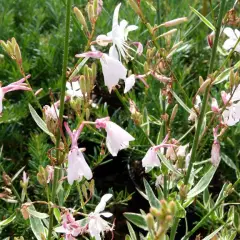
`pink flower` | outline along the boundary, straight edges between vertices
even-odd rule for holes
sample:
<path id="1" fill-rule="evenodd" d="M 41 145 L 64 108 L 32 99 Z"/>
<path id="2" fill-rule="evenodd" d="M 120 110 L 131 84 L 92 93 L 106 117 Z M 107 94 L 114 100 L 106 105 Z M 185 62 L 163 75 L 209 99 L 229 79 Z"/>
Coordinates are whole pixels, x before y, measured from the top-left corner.
<path id="1" fill-rule="evenodd" d="M 112 155 L 113 156 L 117 156 L 119 150 L 121 150 L 126 148 L 129 146 L 129 142 L 135 140 L 130 134 L 116 124 L 112 122 L 111 122 L 109 117 L 107 117 L 105 118 L 98 119 L 95 121 L 97 129 L 98 128 L 103 128 L 105 129 L 107 133 L 106 144 L 109 151 Z"/>
<path id="2" fill-rule="evenodd" d="M 83 176 L 89 181 L 92 177 L 92 172 L 85 159 L 81 151 L 78 147 L 77 141 L 80 134 L 83 128 L 84 124 L 81 124 L 80 127 L 72 132 L 71 131 L 67 123 L 65 121 L 64 125 L 71 139 L 72 144 L 71 145 L 71 150 L 69 151 L 68 158 L 68 166 L 67 173 L 68 173 L 67 177 L 69 184 L 73 184 L 74 180 L 76 180 L 81 181 L 81 180 Z"/>
<path id="3" fill-rule="evenodd" d="M 151 147 L 147 152 L 143 159 L 142 160 L 142 166 L 146 168 L 160 167 L 160 161 L 156 152 L 162 148 L 168 148 L 177 146 L 173 144 L 169 144 L 165 143 L 168 141 L 168 136 L 167 134 L 163 141 L 160 145 Z"/>
<path id="4" fill-rule="evenodd" d="M 24 83 L 25 80 L 31 77 L 31 75 L 28 75 L 24 78 L 23 78 L 18 81 L 12 83 L 4 87 L 3 88 L 0 83 L 0 114 L 1 115 L 3 107 L 2 104 L 3 99 L 5 94 L 12 91 L 20 90 L 31 91 L 32 89 L 28 87 L 26 83 Z"/>
<path id="5" fill-rule="evenodd" d="M 217 135 L 218 127 L 214 128 L 213 129 L 214 141 L 212 145 L 211 156 L 211 162 L 216 168 L 219 164 L 220 160 L 220 146 L 219 142 L 217 138 L 218 137 Z"/>
<path id="6" fill-rule="evenodd" d="M 216 113 L 218 113 L 220 111 L 217 100 L 214 98 L 212 98 L 211 110 Z"/>
<path id="7" fill-rule="evenodd" d="M 25 183 L 27 185 L 29 181 L 29 177 L 28 177 L 26 172 L 24 170 L 23 173 L 23 180 L 22 180 L 24 185 Z"/>
<path id="8" fill-rule="evenodd" d="M 53 180 L 54 174 L 54 167 L 50 165 L 47 165 L 46 168 L 46 170 L 48 174 L 47 183 L 48 183 Z"/>
<path id="9" fill-rule="evenodd" d="M 80 226 L 80 225 L 75 219 L 72 214 L 67 211 L 67 213 L 66 211 L 62 217 L 62 225 L 59 227 L 55 228 L 55 232 L 64 233 L 65 235 L 65 240 L 75 240 L 78 235 L 84 233 L 86 229 L 85 228 Z"/>

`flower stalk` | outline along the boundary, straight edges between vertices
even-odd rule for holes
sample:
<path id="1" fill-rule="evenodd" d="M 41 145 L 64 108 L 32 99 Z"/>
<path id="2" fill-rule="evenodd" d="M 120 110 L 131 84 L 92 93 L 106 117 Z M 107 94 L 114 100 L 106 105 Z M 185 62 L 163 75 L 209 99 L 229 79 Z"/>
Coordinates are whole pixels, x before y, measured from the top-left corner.
<path id="1" fill-rule="evenodd" d="M 67 0 L 66 11 L 65 32 L 64 50 L 63 61 L 62 75 L 61 90 L 60 102 L 59 119 L 59 128 L 56 141 L 56 146 L 57 152 L 56 150 L 57 163 L 59 162 L 59 158 L 60 154 L 59 150 L 60 138 L 60 129 L 62 125 L 63 116 L 64 108 L 64 103 L 66 84 L 66 80 L 67 80 L 66 76 L 68 59 L 69 38 L 70 30 L 71 9 L 71 0 Z M 58 179 L 58 169 L 54 167 L 54 178 L 52 186 L 51 198 L 51 202 L 55 202 L 56 191 Z M 51 240 L 52 233 L 53 227 L 53 210 L 51 207 L 50 212 L 50 219 L 49 223 L 48 240 Z"/>

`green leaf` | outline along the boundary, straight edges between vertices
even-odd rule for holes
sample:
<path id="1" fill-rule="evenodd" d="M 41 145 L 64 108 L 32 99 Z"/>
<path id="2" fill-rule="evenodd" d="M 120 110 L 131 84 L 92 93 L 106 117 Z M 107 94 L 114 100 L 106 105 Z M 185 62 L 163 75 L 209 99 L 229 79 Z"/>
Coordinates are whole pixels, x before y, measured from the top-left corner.
<path id="1" fill-rule="evenodd" d="M 157 153 L 163 164 L 171 171 L 175 173 L 179 176 L 182 174 L 177 170 L 175 168 L 169 160 L 159 151 Z"/>
<path id="2" fill-rule="evenodd" d="M 203 239 L 201 240 L 210 240 L 224 227 L 222 226 L 221 226 L 209 235 Z"/>
<path id="3" fill-rule="evenodd" d="M 59 209 L 57 208 L 55 208 L 53 209 L 54 215 L 58 223 L 62 222 L 61 221 L 61 214 Z"/>
<path id="4" fill-rule="evenodd" d="M 149 203 L 151 207 L 156 207 L 154 208 L 160 209 L 161 207 L 159 200 L 158 200 L 153 191 L 151 187 L 145 179 L 143 179 L 144 183 L 145 190 L 148 198 Z"/>
<path id="5" fill-rule="evenodd" d="M 125 238 L 125 240 L 132 240 L 130 236 L 128 235 L 126 235 Z"/>
<path id="6" fill-rule="evenodd" d="M 190 9 L 199 17 L 201 21 L 213 31 L 216 31 L 215 27 L 213 26 L 211 22 L 207 20 L 204 16 L 195 9 L 194 8 L 190 6 Z"/>
<path id="7" fill-rule="evenodd" d="M 37 239 L 38 240 L 42 240 L 42 236 L 46 237 L 46 229 L 43 224 L 41 220 L 41 219 L 38 218 L 33 216 L 34 215 L 30 215 L 30 225 L 32 230 L 34 234 Z M 28 207 L 28 211 L 30 210 L 35 211 L 35 209 L 33 205 L 32 205 Z"/>
<path id="8" fill-rule="evenodd" d="M 170 91 L 178 103 L 190 114 L 194 114 L 194 112 L 186 105 L 174 91 L 170 90 Z"/>
<path id="9" fill-rule="evenodd" d="M 30 103 L 29 105 L 29 109 L 32 116 L 37 125 L 47 134 L 52 137 L 54 137 L 54 136 L 48 129 L 46 124 L 37 113 L 31 105 Z"/>
<path id="10" fill-rule="evenodd" d="M 40 219 L 44 219 L 49 217 L 49 215 L 45 213 L 41 213 L 34 210 L 30 208 L 28 208 L 28 212 L 30 215 Z"/>
<path id="11" fill-rule="evenodd" d="M 222 153 L 221 154 L 221 159 L 230 167 L 236 171 L 238 171 L 238 170 L 235 164 L 232 160 L 232 159 L 229 158 L 226 154 Z"/>
<path id="12" fill-rule="evenodd" d="M 240 61 L 238 61 L 234 66 L 226 69 L 221 73 L 217 76 L 213 83 L 216 85 L 217 84 L 221 83 L 229 78 L 229 77 L 231 70 L 235 70 L 240 67 Z"/>
<path id="13" fill-rule="evenodd" d="M 129 222 L 127 220 L 127 225 L 131 238 L 131 240 L 137 240 L 137 238 L 134 230 Z"/>
<path id="14" fill-rule="evenodd" d="M 0 227 L 6 226 L 7 225 L 13 221 L 16 217 L 16 213 L 13 213 L 10 217 L 0 222 Z"/>
<path id="15" fill-rule="evenodd" d="M 194 197 L 205 190 L 207 188 L 211 181 L 215 173 L 217 168 L 213 166 L 211 166 L 211 167 L 205 175 L 204 173 L 204 175 L 199 181 L 194 188 L 190 190 L 187 196 L 188 198 L 192 198 Z"/>
<path id="16" fill-rule="evenodd" d="M 182 218 L 184 218 L 186 216 L 186 212 L 182 205 L 181 205 L 179 201 L 176 201 L 177 212 L 176 213 L 175 217 Z"/>
<path id="17" fill-rule="evenodd" d="M 13 183 L 13 182 L 20 174 L 20 173 L 24 170 L 25 166 L 21 168 L 13 177 L 11 182 Z"/>
<path id="18" fill-rule="evenodd" d="M 148 229 L 145 218 L 140 214 L 130 213 L 126 212 L 125 214 L 124 212 L 124 216 L 131 222 L 140 228 L 144 230 L 147 230 Z"/>
<path id="19" fill-rule="evenodd" d="M 85 57 L 78 65 L 73 72 L 69 78 L 69 81 L 71 81 L 73 77 L 75 77 L 79 72 L 86 62 L 88 61 L 89 57 Z"/>

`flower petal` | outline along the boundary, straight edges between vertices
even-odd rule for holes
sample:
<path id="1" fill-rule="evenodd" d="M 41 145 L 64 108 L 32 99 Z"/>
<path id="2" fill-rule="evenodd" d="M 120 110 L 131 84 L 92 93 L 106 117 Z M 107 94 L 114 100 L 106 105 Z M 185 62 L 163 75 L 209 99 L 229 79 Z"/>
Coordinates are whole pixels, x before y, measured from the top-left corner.
<path id="1" fill-rule="evenodd" d="M 223 34 L 226 34 L 229 38 L 233 38 L 236 39 L 235 33 L 234 32 L 232 28 L 226 27 L 228 28 L 225 28 L 223 32 L 225 33 Z"/>
<path id="2" fill-rule="evenodd" d="M 111 194 L 106 194 L 104 195 L 103 195 L 99 203 L 96 207 L 94 213 L 99 213 L 103 211 L 105 209 L 107 201 L 111 200 L 109 199 L 112 198 L 113 195 Z"/>
<path id="3" fill-rule="evenodd" d="M 134 87 L 135 81 L 135 75 L 133 74 L 131 75 L 127 78 L 125 80 L 125 86 L 124 93 L 127 93 L 131 88 L 132 90 L 133 85 Z"/>

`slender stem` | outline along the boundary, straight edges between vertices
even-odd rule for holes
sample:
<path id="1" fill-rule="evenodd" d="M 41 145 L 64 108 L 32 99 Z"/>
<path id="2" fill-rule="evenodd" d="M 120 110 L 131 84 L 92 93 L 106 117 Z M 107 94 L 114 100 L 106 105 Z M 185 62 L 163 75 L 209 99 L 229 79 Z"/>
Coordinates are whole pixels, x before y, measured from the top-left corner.
<path id="1" fill-rule="evenodd" d="M 210 84 L 206 89 L 204 94 L 201 111 L 197 125 L 197 129 L 195 134 L 193 143 L 191 156 L 184 183 L 187 185 L 190 177 L 190 174 L 192 170 L 193 164 L 196 159 L 196 154 L 199 141 L 200 134 L 205 114 L 207 106 L 209 96 L 210 88 Z M 217 23 L 216 30 L 215 38 L 212 50 L 212 52 L 208 74 L 211 74 L 213 71 L 214 62 L 216 55 L 217 47 L 220 33 L 221 25 L 223 17 L 224 9 L 226 0 L 222 0 L 220 5 L 220 9 Z"/>
<path id="2" fill-rule="evenodd" d="M 210 84 L 205 90 L 204 96 L 203 99 L 202 106 L 199 118 L 197 125 L 197 130 L 196 130 L 193 143 L 191 156 L 189 164 L 187 171 L 187 173 L 184 180 L 184 184 L 187 185 L 189 180 L 192 169 L 194 162 L 196 159 L 196 154 L 199 141 L 199 139 L 204 118 L 207 106 L 209 96 L 210 88 Z M 212 53 L 210 61 L 210 65 L 209 69 L 208 74 L 211 74 L 213 71 L 214 62 L 216 55 L 217 48 L 220 32 L 222 20 L 223 18 L 224 8 L 226 0 L 222 0 L 221 3 L 217 22 L 215 38 L 212 50 Z M 173 225 L 174 226 L 172 229 L 170 239 L 171 240 L 175 239 L 176 232 L 179 221 L 179 218 L 175 218 Z M 197 225 L 185 236 L 184 240 L 187 239 L 186 236 L 191 236 L 193 230 L 194 233 L 198 228 L 198 225 Z M 202 223 L 201 224 L 206 220 L 209 215 L 208 213 L 198 224 Z M 209 213 L 215 210 L 220 204 L 218 204 L 216 208 L 216 205 L 213 210 L 209 212 Z"/>
<path id="3" fill-rule="evenodd" d="M 65 95 L 66 81 L 66 77 L 68 58 L 69 38 L 70 29 L 71 11 L 71 0 L 67 0 L 66 11 L 65 33 L 64 49 L 63 64 L 62 73 L 61 92 L 60 101 L 59 122 L 59 128 L 63 127 L 62 126 L 63 115 L 64 109 L 64 101 Z M 58 170 L 55 166 L 54 171 L 54 180 L 52 186 L 51 198 L 51 202 L 55 202 L 56 191 L 57 187 L 58 177 Z M 51 240 L 53 227 L 53 210 L 51 207 L 50 212 L 50 219 L 49 223 L 48 240 Z M 60 152 L 59 153 L 60 134 L 60 128 L 59 130 L 57 136 L 56 142 L 56 146 L 57 152 L 56 150 L 57 163 L 59 162 L 59 158 Z"/>
<path id="4" fill-rule="evenodd" d="M 79 194 L 80 199 L 80 203 L 84 213 L 86 213 L 86 210 L 83 197 L 79 182 L 76 182 L 77 189 Z"/>
<path id="5" fill-rule="evenodd" d="M 200 228 L 208 218 L 222 203 L 227 196 L 223 196 L 220 200 L 219 203 L 214 206 L 201 220 L 190 232 L 189 230 L 189 233 L 182 238 L 182 240 L 186 240 Z"/>

